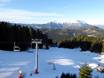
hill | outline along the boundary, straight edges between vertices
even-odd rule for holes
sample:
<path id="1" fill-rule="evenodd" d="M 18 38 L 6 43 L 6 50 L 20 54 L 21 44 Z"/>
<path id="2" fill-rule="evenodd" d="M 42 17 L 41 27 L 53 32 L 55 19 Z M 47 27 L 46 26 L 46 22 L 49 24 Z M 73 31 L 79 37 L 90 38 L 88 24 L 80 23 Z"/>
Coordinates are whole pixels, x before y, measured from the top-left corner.
<path id="1" fill-rule="evenodd" d="M 51 38 L 55 41 L 63 40 L 68 39 L 71 37 L 79 35 L 85 35 L 95 37 L 104 37 L 103 33 L 104 35 L 104 29 L 101 28 L 97 26 L 88 24 L 82 21 L 78 20 L 75 22 L 63 23 L 59 23 L 51 22 L 44 24 L 20 24 L 18 25 L 31 27 L 35 29 L 40 29 L 43 33 L 47 34 L 49 38 Z M 12 24 L 14 24 L 13 22 Z"/>

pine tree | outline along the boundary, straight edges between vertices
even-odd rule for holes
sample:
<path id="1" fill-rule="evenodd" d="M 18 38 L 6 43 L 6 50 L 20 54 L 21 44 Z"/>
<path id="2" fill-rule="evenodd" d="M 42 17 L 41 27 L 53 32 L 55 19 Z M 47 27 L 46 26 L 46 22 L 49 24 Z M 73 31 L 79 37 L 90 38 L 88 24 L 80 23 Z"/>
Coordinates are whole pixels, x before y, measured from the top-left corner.
<path id="1" fill-rule="evenodd" d="M 84 65 L 80 68 L 80 77 L 78 78 L 91 78 L 91 75 L 92 69 L 86 64 Z"/>
<path id="2" fill-rule="evenodd" d="M 65 74 L 63 72 L 60 78 L 65 78 Z"/>

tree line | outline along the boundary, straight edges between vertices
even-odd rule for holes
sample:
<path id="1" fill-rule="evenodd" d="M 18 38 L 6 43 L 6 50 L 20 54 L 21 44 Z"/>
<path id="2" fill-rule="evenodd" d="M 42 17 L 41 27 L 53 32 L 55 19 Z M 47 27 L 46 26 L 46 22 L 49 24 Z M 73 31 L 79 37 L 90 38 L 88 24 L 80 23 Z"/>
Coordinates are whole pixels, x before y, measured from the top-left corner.
<path id="1" fill-rule="evenodd" d="M 76 74 L 66 73 L 62 73 L 60 77 L 61 78 L 77 78 Z"/>
<path id="2" fill-rule="evenodd" d="M 20 47 L 21 50 L 26 50 L 31 47 L 31 43 L 32 39 L 41 39 L 42 40 L 42 44 L 41 44 L 38 46 L 42 48 L 44 44 L 45 45 L 47 49 L 48 47 L 52 42 L 52 39 L 48 39 L 48 38 L 47 34 L 43 34 L 39 29 L 35 29 L 31 27 L 27 26 L 24 26 L 20 24 L 14 24 L 6 22 L 0 22 L 0 49 L 3 50 L 8 50 L 12 51 L 13 49 L 14 43 L 14 41 L 16 45 Z"/>
<path id="3" fill-rule="evenodd" d="M 99 53 L 104 52 L 104 38 L 93 37 L 89 37 L 84 35 L 79 35 L 81 36 L 76 36 L 68 40 L 61 41 L 58 46 L 59 47 L 70 48 L 74 49 L 72 48 L 76 48 L 80 47 L 82 51 L 88 51 L 86 50 L 93 52 Z"/>
<path id="4" fill-rule="evenodd" d="M 83 64 L 79 70 L 79 75 L 68 73 L 63 73 L 59 76 L 61 77 L 56 76 L 56 78 L 101 78 L 97 75 L 95 76 L 92 75 L 93 69 L 90 69 L 92 68 L 88 66 L 90 65 L 85 64 L 84 65 Z M 101 72 L 100 71 L 100 73 L 101 73 Z"/>

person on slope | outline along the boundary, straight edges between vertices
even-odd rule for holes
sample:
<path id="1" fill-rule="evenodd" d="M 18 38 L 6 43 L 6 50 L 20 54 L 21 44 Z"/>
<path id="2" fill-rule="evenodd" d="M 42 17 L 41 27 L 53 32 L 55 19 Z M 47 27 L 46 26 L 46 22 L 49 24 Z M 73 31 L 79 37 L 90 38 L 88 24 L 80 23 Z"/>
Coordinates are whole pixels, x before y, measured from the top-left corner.
<path id="1" fill-rule="evenodd" d="M 23 75 L 22 71 L 20 69 L 19 72 L 18 78 L 24 78 Z"/>

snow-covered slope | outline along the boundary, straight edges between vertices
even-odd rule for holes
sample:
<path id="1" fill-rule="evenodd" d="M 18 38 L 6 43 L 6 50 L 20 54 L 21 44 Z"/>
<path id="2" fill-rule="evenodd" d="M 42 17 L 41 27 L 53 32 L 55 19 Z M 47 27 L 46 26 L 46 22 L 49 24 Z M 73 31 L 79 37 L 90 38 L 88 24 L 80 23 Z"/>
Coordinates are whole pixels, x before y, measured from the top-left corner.
<path id="1" fill-rule="evenodd" d="M 18 53 L 5 51 L 0 51 L 0 78 L 17 78 L 18 74 L 18 71 L 21 70 L 24 72 L 25 76 L 25 78 L 55 78 L 56 76 L 60 76 L 62 72 L 67 72 L 76 73 L 78 76 L 79 72 L 79 69 L 82 64 L 87 63 L 94 69 L 93 74 L 93 78 L 97 75 L 100 77 L 98 78 L 103 78 L 104 74 L 102 74 L 96 71 L 95 69 L 98 65 L 100 62 L 100 64 L 104 64 L 104 60 L 103 55 L 99 55 L 94 53 L 90 53 L 89 51 L 85 52 L 80 52 L 80 51 L 79 47 L 78 49 L 72 49 L 56 48 L 50 48 L 49 50 L 45 50 L 43 49 L 39 50 L 39 74 L 33 74 L 32 76 L 29 74 L 34 72 L 35 62 L 35 50 L 31 50 L 31 53 L 30 51 L 24 52 L 16 52 Z M 55 64 L 56 70 L 53 70 L 53 63 Z"/>

